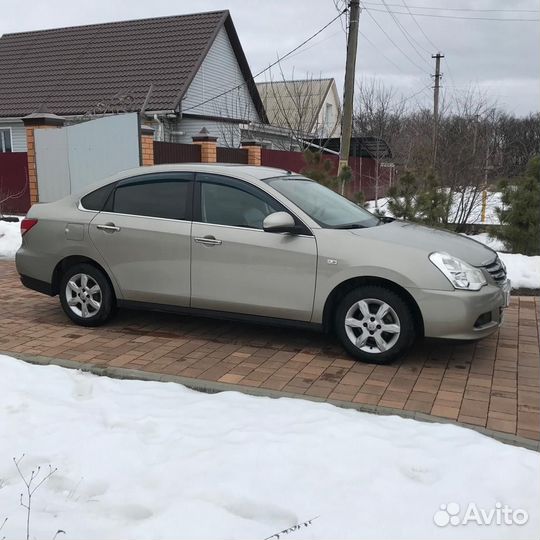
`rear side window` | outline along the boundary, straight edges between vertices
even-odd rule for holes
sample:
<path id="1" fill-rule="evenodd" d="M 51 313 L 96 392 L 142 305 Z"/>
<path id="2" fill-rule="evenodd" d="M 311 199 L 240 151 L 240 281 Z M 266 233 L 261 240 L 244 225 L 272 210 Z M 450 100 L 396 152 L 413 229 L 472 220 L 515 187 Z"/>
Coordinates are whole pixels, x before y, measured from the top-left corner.
<path id="1" fill-rule="evenodd" d="M 172 176 L 155 177 L 136 179 L 117 185 L 112 202 L 112 211 L 118 213 L 172 219 L 186 220 L 190 219 L 191 197 L 191 174 L 180 174 Z"/>
<path id="2" fill-rule="evenodd" d="M 107 200 L 110 194 L 114 188 L 115 184 L 109 184 L 90 193 L 85 196 L 81 199 L 81 203 L 84 209 L 90 210 L 101 211 L 104 207 Z"/>

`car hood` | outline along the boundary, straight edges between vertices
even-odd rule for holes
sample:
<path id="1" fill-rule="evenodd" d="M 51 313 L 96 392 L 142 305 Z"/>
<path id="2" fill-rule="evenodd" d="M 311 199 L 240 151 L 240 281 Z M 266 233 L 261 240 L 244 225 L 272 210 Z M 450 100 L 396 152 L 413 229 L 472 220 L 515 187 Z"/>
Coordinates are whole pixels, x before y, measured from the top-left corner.
<path id="1" fill-rule="evenodd" d="M 474 266 L 483 266 L 492 262 L 496 258 L 496 253 L 486 246 L 476 241 L 458 234 L 443 230 L 426 227 L 405 221 L 396 220 L 367 229 L 353 229 L 349 232 L 359 236 L 369 236 L 374 239 L 403 246 L 408 246 L 424 250 L 429 254 L 436 251 L 446 252 Z"/>

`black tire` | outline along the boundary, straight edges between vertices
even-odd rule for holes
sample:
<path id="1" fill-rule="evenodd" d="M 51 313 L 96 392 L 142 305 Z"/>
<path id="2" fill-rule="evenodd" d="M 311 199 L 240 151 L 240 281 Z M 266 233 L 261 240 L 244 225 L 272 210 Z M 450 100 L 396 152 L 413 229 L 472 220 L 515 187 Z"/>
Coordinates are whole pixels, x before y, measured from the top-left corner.
<path id="1" fill-rule="evenodd" d="M 398 294 L 393 291 L 382 286 L 360 286 L 347 294 L 341 299 L 335 312 L 335 327 L 337 335 L 344 347 L 354 358 L 363 362 L 379 364 L 388 364 L 399 358 L 410 348 L 416 336 L 416 332 L 413 315 L 407 302 Z M 377 311 L 383 304 L 390 307 L 386 315 L 379 320 L 376 316 Z M 348 312 L 354 324 L 345 326 L 345 322 Z M 361 304 L 362 308 L 368 307 L 369 316 L 358 307 L 358 302 L 365 301 Z M 361 348 L 351 341 L 355 338 L 363 347 Z M 384 325 L 392 332 L 386 332 L 382 329 Z M 382 350 L 378 347 L 382 343 Z"/>
<path id="2" fill-rule="evenodd" d="M 63 274 L 61 279 L 59 293 L 61 305 L 67 316 L 78 325 L 92 327 L 103 325 L 114 315 L 116 308 L 116 300 L 111 286 L 105 274 L 99 268 L 87 263 L 81 263 L 69 267 Z M 75 292 L 71 286 L 67 291 L 69 281 L 74 282 L 79 288 L 81 294 Z M 83 275 L 87 276 L 86 283 L 87 283 L 86 292 L 81 286 L 81 280 Z M 88 292 L 97 285 L 99 289 L 93 293 Z M 77 302 L 73 307 L 68 304 L 70 300 Z M 84 310 L 83 303 L 86 304 L 86 316 L 83 316 Z M 90 295 L 92 300 L 87 300 Z M 94 307 L 99 303 L 99 308 Z"/>

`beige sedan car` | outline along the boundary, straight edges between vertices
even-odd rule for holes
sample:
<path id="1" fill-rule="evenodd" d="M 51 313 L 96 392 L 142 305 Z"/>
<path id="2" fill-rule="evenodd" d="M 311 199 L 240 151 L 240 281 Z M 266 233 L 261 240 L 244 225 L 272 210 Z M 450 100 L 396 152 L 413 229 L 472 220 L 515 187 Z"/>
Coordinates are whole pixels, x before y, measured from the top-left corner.
<path id="1" fill-rule="evenodd" d="M 88 187 L 85 191 L 52 203 L 34 205 L 22 223 L 23 243 L 16 256 L 17 269 L 25 286 L 50 295 L 59 295 L 65 314 L 77 324 L 94 327 L 108 321 L 118 306 L 170 310 L 200 315 L 264 321 L 295 326 L 307 326 L 335 332 L 348 352 L 359 360 L 385 364 L 401 356 L 418 336 L 471 340 L 487 336 L 499 327 L 510 288 L 505 269 L 495 252 L 484 245 L 458 235 L 397 220 L 381 219 L 315 182 L 284 170 L 236 165 L 181 164 L 146 167 L 124 172 Z"/>

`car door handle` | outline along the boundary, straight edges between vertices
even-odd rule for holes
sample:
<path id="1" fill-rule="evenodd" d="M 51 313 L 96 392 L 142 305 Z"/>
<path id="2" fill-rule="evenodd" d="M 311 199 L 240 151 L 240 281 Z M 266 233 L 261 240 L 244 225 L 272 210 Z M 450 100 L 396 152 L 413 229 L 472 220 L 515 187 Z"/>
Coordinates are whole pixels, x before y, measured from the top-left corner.
<path id="1" fill-rule="evenodd" d="M 194 238 L 194 242 L 199 243 L 205 245 L 213 246 L 214 245 L 221 245 L 222 241 L 212 236 L 206 236 L 204 237 L 196 237 Z"/>
<path id="2" fill-rule="evenodd" d="M 97 225 L 96 227 L 97 229 L 102 230 L 108 232 L 115 232 L 120 231 L 120 227 L 116 226 L 112 223 L 107 223 L 109 224 Z"/>

